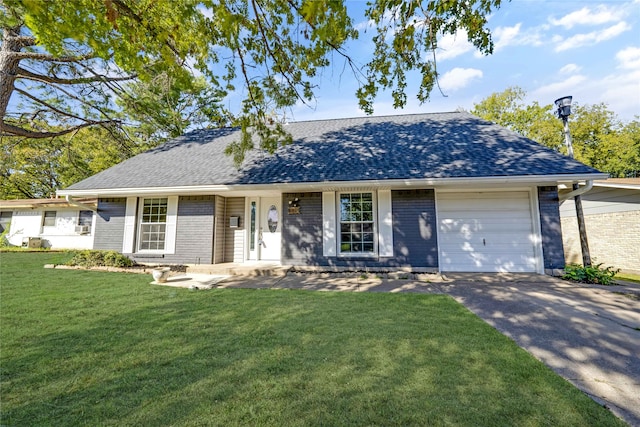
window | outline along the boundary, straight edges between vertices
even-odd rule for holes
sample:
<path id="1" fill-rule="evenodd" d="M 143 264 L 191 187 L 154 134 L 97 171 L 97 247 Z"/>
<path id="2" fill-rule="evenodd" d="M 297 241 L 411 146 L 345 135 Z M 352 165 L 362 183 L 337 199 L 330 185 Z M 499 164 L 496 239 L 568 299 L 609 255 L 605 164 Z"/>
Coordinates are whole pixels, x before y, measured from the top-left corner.
<path id="1" fill-rule="evenodd" d="M 374 253 L 374 222 L 373 197 L 372 193 L 341 193 L 339 199 L 340 225 L 340 253 L 366 254 L 370 254 Z"/>
<path id="2" fill-rule="evenodd" d="M 86 226 L 90 229 L 92 225 L 93 213 L 94 212 L 90 211 L 84 210 L 86 211 L 80 211 L 79 214 L 77 226 Z"/>
<path id="3" fill-rule="evenodd" d="M 9 228 L 12 217 L 12 212 L 8 211 L 4 211 L 6 212 L 0 212 L 0 234 Z"/>
<path id="4" fill-rule="evenodd" d="M 56 223 L 56 211 L 45 211 L 44 213 L 43 222 L 43 226 L 46 227 L 55 227 Z"/>
<path id="5" fill-rule="evenodd" d="M 151 199 L 144 199 L 142 211 L 140 219 L 140 227 L 139 250 L 164 250 L 165 246 L 167 218 L 168 198 L 153 198 Z"/>

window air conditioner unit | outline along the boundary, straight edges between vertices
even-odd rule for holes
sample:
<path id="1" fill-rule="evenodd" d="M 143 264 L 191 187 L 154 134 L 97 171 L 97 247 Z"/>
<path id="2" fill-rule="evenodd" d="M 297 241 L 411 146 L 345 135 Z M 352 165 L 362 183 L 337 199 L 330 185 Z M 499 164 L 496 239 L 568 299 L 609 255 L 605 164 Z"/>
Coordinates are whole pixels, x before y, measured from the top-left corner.
<path id="1" fill-rule="evenodd" d="M 78 234 L 88 234 L 90 231 L 89 226 L 85 225 L 80 225 L 82 226 L 76 226 L 75 228 L 75 232 Z"/>

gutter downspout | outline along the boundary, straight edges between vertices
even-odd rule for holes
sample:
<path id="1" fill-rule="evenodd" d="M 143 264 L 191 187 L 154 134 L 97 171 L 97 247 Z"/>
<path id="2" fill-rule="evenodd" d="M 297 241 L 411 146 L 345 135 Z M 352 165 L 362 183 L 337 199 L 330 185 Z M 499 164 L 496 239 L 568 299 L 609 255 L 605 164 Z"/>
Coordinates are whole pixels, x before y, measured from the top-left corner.
<path id="1" fill-rule="evenodd" d="M 65 200 L 71 205 L 77 206 L 84 209 L 85 210 L 89 210 L 95 212 L 97 212 L 97 208 L 77 201 L 73 199 L 73 197 L 69 195 L 65 195 Z"/>
<path id="2" fill-rule="evenodd" d="M 569 193 L 563 195 L 559 198 L 560 202 L 563 202 L 573 197 L 581 195 L 591 190 L 593 186 L 593 180 L 587 180 L 585 184 L 585 186 L 576 189 L 576 184 L 574 184 L 574 190 Z"/>

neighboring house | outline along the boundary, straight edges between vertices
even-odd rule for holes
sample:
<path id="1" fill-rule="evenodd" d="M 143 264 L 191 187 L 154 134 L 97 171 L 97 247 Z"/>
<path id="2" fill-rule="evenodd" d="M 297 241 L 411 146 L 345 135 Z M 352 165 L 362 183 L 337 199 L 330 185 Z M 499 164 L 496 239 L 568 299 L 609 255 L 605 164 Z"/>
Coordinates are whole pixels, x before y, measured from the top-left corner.
<path id="1" fill-rule="evenodd" d="M 94 240 L 95 213 L 97 206 L 97 198 L 83 199 L 78 201 L 80 205 L 70 204 L 67 200 L 58 198 L 50 199 L 34 199 L 0 200 L 0 233 L 8 229 L 5 235 L 11 245 L 18 246 L 42 247 L 56 249 L 92 249 Z"/>
<path id="2" fill-rule="evenodd" d="M 224 154 L 226 145 L 241 138 L 238 129 L 197 130 L 132 158 L 64 190 L 59 195 L 98 198 L 94 248 L 118 250 L 140 262 L 202 264 L 269 260 L 301 268 L 315 266 L 327 269 L 409 269 L 414 271 L 545 272 L 564 267 L 557 185 L 606 178 L 604 174 L 508 130 L 466 113 L 406 115 L 298 122 L 286 125 L 295 142 L 270 155 L 254 149 L 239 170 L 235 168 L 230 157 Z"/>
<path id="3" fill-rule="evenodd" d="M 603 181 L 595 181 L 593 189 L 581 196 L 590 253 L 593 263 L 598 263 L 620 269 L 625 272 L 640 274 L 640 178 L 622 178 Z M 560 210 L 561 215 L 566 262 L 582 264 L 582 254 L 576 216 L 574 199 L 569 199 L 562 203 Z"/>

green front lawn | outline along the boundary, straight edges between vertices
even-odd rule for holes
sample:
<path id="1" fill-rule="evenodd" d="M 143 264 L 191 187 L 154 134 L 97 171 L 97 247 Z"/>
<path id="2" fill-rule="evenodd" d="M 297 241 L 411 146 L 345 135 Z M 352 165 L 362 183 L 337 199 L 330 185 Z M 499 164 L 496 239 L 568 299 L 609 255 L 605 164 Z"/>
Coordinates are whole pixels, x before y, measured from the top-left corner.
<path id="1" fill-rule="evenodd" d="M 43 269 L 44 263 L 59 263 L 69 254 L 25 253 L 1 253 L 0 323 L 1 413 L 0 425 L 103 425 L 178 426 L 189 425 L 252 426 L 365 425 L 548 426 L 623 425 L 618 419 L 453 300 L 443 295 L 320 292 L 275 290 L 227 290 L 195 291 L 150 285 L 150 275 Z"/>

